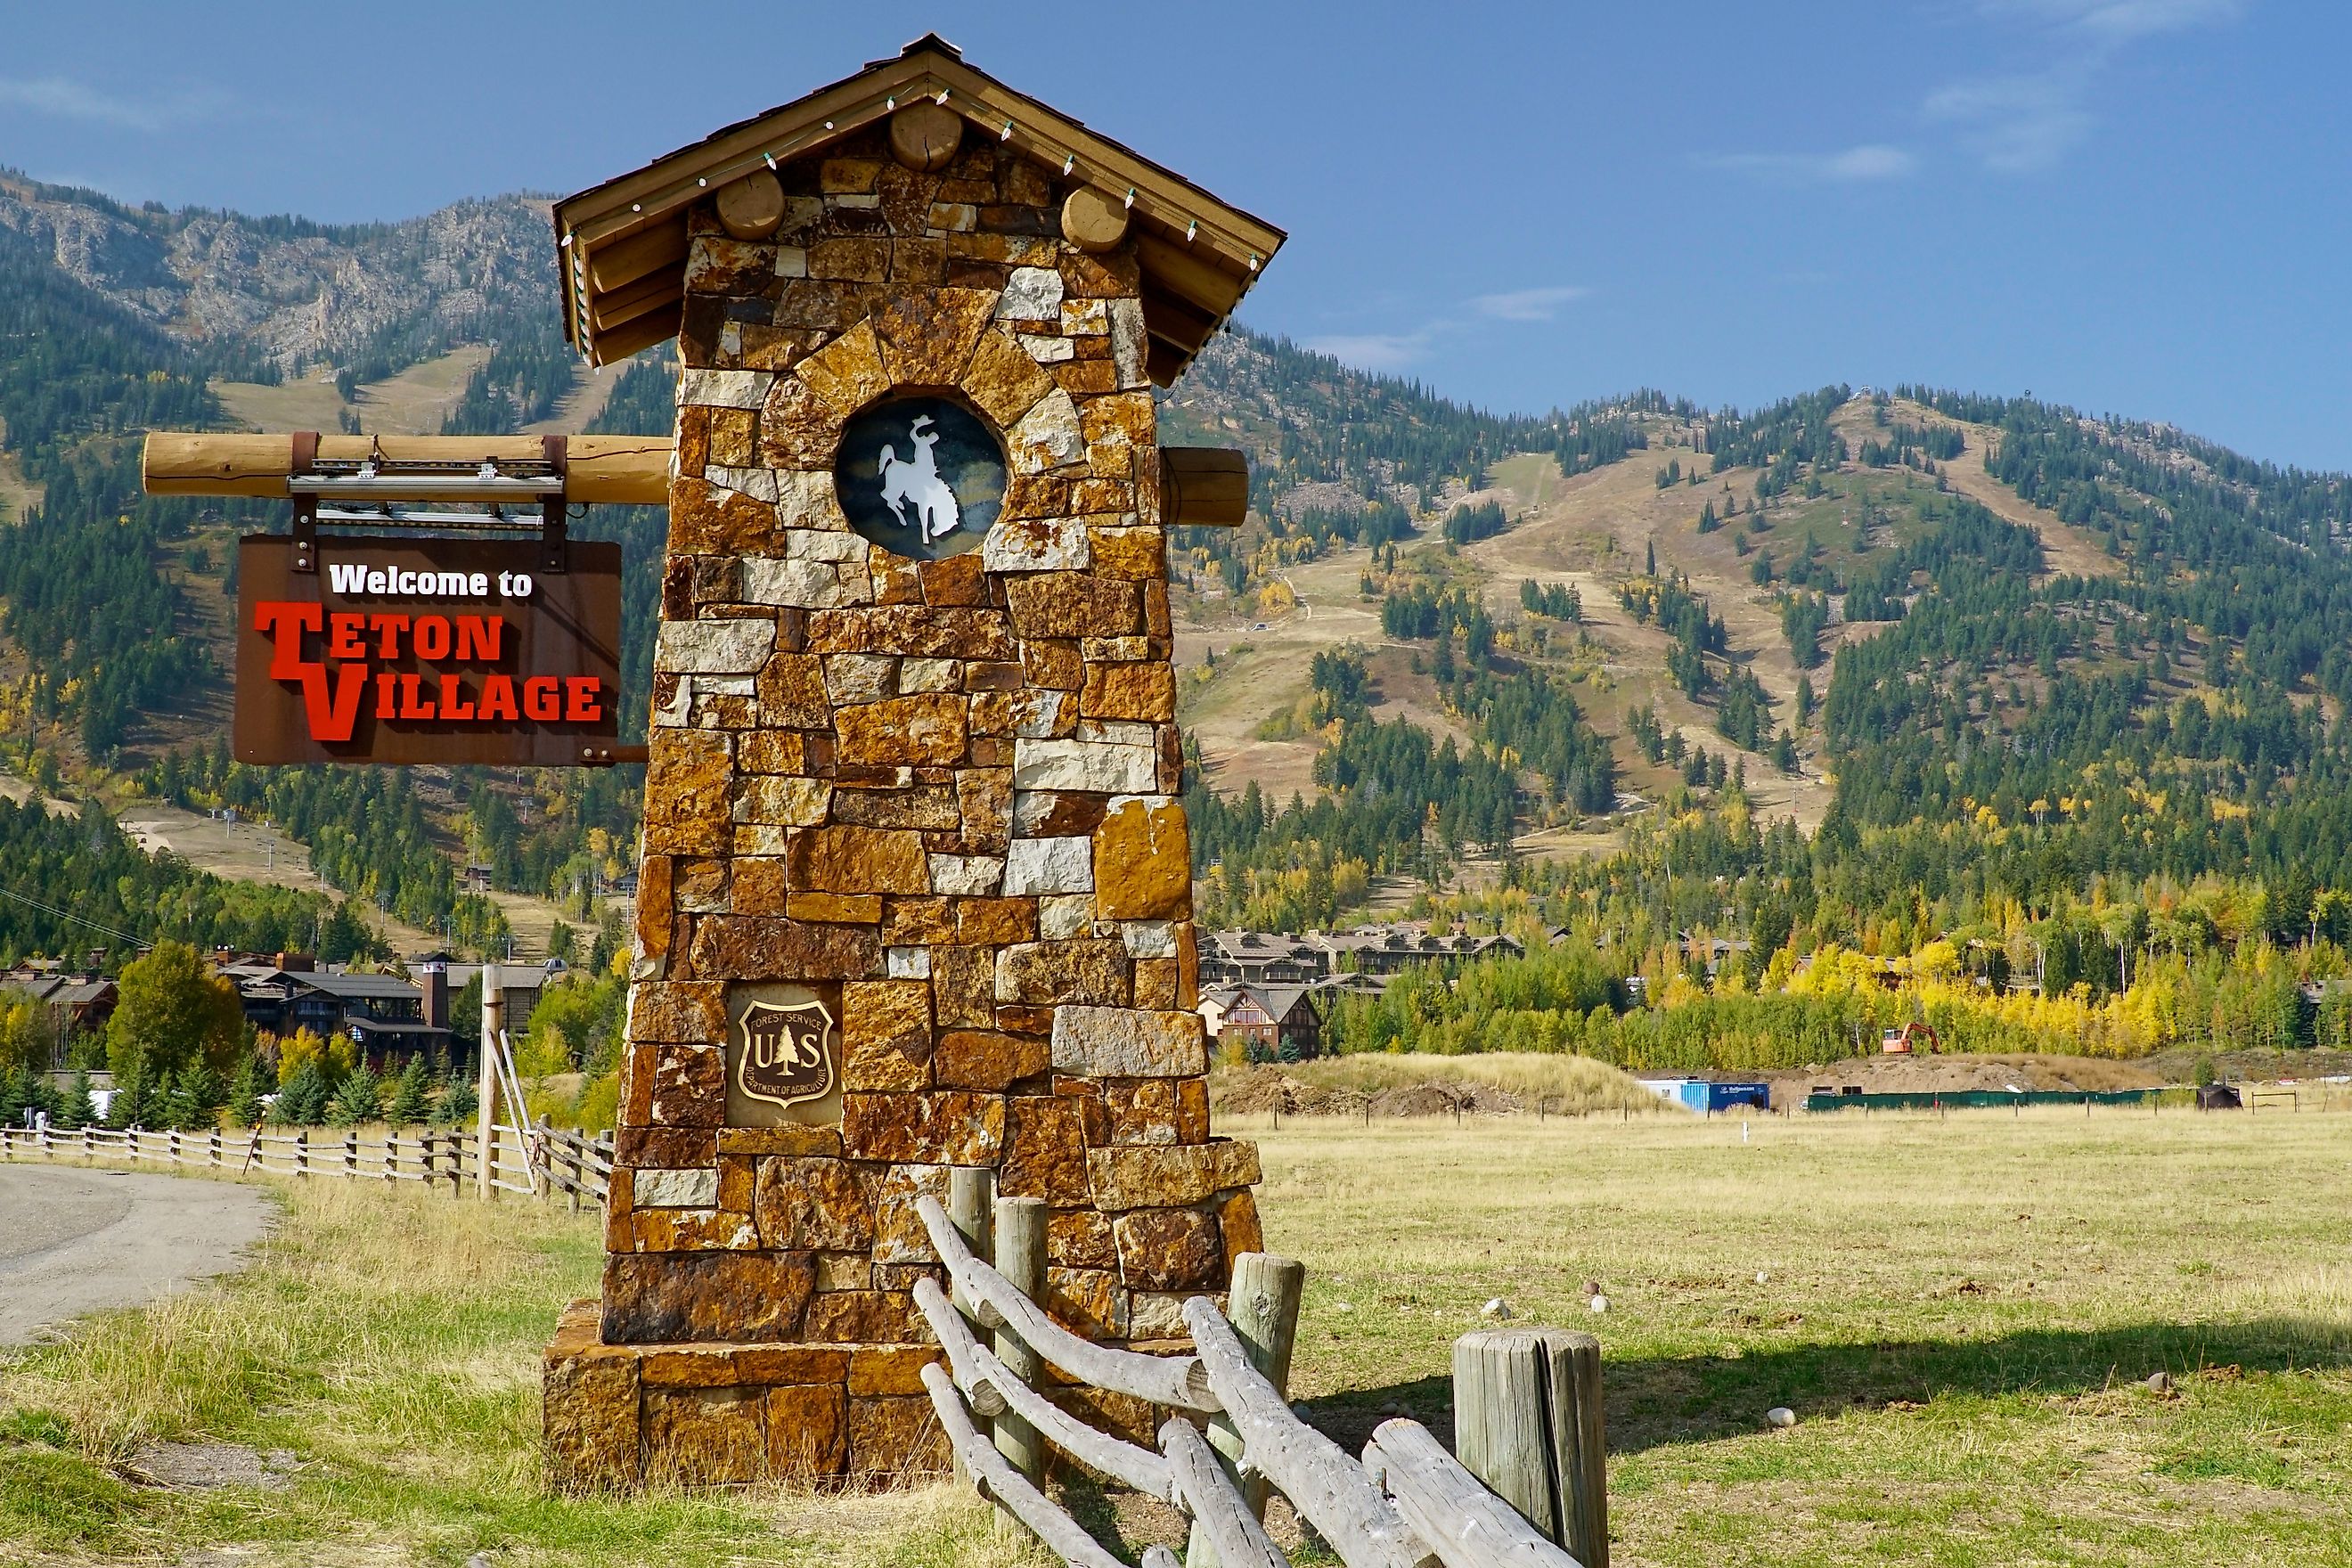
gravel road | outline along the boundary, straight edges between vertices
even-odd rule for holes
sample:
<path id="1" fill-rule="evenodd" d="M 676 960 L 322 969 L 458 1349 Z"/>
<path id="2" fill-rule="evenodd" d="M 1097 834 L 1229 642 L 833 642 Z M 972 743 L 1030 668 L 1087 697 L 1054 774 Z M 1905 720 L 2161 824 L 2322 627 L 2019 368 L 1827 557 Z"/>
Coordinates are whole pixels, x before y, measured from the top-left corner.
<path id="1" fill-rule="evenodd" d="M 206 1180 L 48 1165 L 0 1164 L 0 1346 L 26 1343 L 47 1330 L 81 1314 L 113 1307 L 143 1305 L 198 1280 L 236 1268 L 242 1249 L 263 1235 L 274 1213 L 264 1196 L 251 1188 Z"/>

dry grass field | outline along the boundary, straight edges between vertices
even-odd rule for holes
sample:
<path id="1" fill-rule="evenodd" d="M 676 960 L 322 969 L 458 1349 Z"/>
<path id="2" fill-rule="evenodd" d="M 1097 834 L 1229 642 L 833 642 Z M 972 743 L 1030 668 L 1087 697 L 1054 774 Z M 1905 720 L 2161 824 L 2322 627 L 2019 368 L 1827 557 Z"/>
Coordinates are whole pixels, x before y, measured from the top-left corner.
<path id="1" fill-rule="evenodd" d="M 1668 1115 L 1404 1122 L 1227 1117 L 1225 1129 L 1261 1140 L 1269 1244 L 1310 1264 L 1294 1385 L 1316 1422 L 1350 1444 L 1397 1408 L 1445 1426 L 1449 1345 L 1499 1296 L 1519 1320 L 1591 1329 L 1604 1343 L 1618 1568 L 1709 1564 L 2341 1564 L 2352 1562 L 2352 1253 L 2342 1198 L 2352 1172 L 2352 1118 L 2058 1111 L 1701 1122 Z M 559 1500 L 539 1489 L 535 1359 L 560 1301 L 593 1288 L 595 1236 L 571 1215 L 321 1183 L 287 1191 L 288 1219 L 247 1274 L 151 1311 L 109 1318 L 0 1372 L 0 1559 L 13 1563 L 409 1565 L 507 1564 L 1023 1564 L 1041 1561 L 994 1532 L 982 1508 L 948 1487 L 866 1500 L 774 1494 Z M 136 1479 L 140 1445 L 153 1438 L 211 1438 L 282 1453 L 283 1489 L 163 1490 Z M 1138 1553 L 1150 1511 L 1097 1506 L 1092 1515 Z M 1785 1404 L 1800 1423 L 1772 1431 L 1763 1413 Z M 1587 1310 L 1584 1280 L 1600 1282 L 1611 1310 Z"/>
<path id="2" fill-rule="evenodd" d="M 2319 1564 L 2352 1563 L 2352 1247 L 2341 1196 L 2352 1170 L 2352 1119 L 2053 1110 L 2025 1114 L 1582 1122 L 1336 1126 L 1290 1118 L 1263 1140 L 1269 1245 L 1311 1262 L 1295 1385 L 1328 1429 L 1354 1441 L 1393 1405 L 1443 1424 L 1448 1347 L 1498 1295 L 1522 1320 L 1590 1329 L 1604 1344 L 1617 1564 Z M 1763 1417 L 1776 1405 L 1797 1411 L 1795 1429 L 1772 1431 Z M 1580 1292 L 1599 1280 L 1611 1310 L 1593 1315 Z M 2175 1381 L 2168 1394 L 2143 1386 L 2159 1370 Z"/>

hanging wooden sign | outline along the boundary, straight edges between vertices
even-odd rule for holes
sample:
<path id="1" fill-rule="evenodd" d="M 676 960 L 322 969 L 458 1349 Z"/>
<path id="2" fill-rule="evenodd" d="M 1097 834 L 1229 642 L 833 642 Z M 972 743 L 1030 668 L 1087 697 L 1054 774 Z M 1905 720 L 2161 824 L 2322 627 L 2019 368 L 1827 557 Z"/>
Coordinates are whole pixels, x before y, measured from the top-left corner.
<path id="1" fill-rule="evenodd" d="M 616 760 L 621 549 L 617 542 L 566 542 L 563 572 L 545 572 L 541 542 L 325 536 L 317 540 L 315 570 L 297 571 L 295 539 L 272 535 L 241 539 L 233 753 L 249 765 L 320 763 L 597 765 Z"/>

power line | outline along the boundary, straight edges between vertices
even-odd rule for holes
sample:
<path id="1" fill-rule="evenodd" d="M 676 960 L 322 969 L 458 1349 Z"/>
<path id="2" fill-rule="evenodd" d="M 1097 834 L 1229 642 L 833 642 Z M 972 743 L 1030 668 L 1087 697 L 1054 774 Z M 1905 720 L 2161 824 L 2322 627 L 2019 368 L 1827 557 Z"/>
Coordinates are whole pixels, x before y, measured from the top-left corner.
<path id="1" fill-rule="evenodd" d="M 26 905 L 61 920 L 93 930 L 136 947 L 147 945 L 146 939 L 119 931 L 88 920 L 68 910 L 0 887 L 0 896 Z"/>

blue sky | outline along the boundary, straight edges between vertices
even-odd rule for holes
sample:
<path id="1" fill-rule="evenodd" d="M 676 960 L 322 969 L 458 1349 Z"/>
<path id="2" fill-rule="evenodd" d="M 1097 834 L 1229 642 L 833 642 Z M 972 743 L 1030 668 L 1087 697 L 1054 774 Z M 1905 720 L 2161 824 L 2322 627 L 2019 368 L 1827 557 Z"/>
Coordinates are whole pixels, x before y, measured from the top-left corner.
<path id="1" fill-rule="evenodd" d="M 408 216 L 469 195 L 577 189 L 831 79 L 935 26 L 977 63 L 1290 229 L 1292 238 L 1243 310 L 1244 321 L 1489 407 L 1532 411 L 1643 385 L 1742 405 L 1833 381 L 2021 392 L 2176 424 L 2275 460 L 2352 469 L 2352 290 L 2346 288 L 2352 7 L 2281 0 L 1885 0 L 1880 4 L 1233 4 L 639 5 L 5 4 L 0 28 L 0 163 L 123 196 L 346 220 Z"/>

